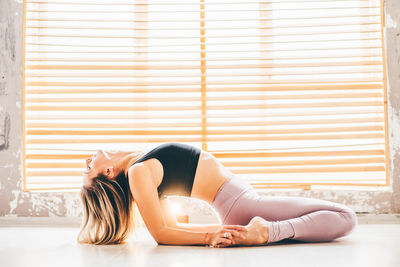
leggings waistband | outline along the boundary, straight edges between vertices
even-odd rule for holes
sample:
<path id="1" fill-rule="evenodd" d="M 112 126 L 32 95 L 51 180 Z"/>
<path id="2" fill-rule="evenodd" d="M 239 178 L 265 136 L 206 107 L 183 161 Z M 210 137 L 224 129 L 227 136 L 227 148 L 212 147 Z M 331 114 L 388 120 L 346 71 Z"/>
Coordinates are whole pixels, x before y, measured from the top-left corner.
<path id="1" fill-rule="evenodd" d="M 253 188 L 248 182 L 243 179 L 236 176 L 234 176 L 227 181 L 220 187 L 212 204 L 212 205 L 219 215 L 223 224 L 230 211 L 236 202 L 244 193 Z"/>

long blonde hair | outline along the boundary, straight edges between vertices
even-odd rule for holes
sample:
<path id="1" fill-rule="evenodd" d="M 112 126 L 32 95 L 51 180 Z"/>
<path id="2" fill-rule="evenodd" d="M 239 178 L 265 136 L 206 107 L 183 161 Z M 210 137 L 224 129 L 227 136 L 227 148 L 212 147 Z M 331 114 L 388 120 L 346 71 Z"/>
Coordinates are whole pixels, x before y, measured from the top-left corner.
<path id="1" fill-rule="evenodd" d="M 99 245 L 104 244 L 116 244 L 123 243 L 135 227 L 134 218 L 135 212 L 132 194 L 131 194 L 127 177 L 122 171 L 116 178 L 111 180 L 101 174 L 92 181 L 91 185 L 81 187 L 81 199 L 83 207 L 83 214 L 82 227 L 78 237 L 78 243 L 86 243 Z"/>

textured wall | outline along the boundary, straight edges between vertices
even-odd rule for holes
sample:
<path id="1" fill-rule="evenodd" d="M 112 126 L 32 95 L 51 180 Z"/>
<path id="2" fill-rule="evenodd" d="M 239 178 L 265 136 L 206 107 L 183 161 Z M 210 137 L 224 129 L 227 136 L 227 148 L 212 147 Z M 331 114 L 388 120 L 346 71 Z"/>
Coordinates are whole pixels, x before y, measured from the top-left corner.
<path id="1" fill-rule="evenodd" d="M 23 8 L 22 1 L 8 0 L 0 0 L 0 171 L 0 216 L 57 216 L 80 217 L 80 205 L 78 193 L 56 193 L 22 192 L 21 139 L 21 109 L 22 75 L 22 15 Z M 389 137 L 390 143 L 390 176 L 392 187 L 388 190 L 366 190 L 362 191 L 350 190 L 323 190 L 283 192 L 268 193 L 268 195 L 287 195 L 312 197 L 330 200 L 348 205 L 358 212 L 381 213 L 400 213 L 400 67 L 400 0 L 387 0 L 385 5 L 387 26 L 385 31 L 387 52 Z"/>
<path id="2" fill-rule="evenodd" d="M 8 215 L 25 216 L 79 216 L 80 210 L 78 195 L 77 193 L 37 193 L 22 192 L 22 174 L 21 157 L 22 141 L 21 104 L 22 82 L 22 32 L 23 10 L 22 0 L 18 1 L 10 0 L 0 0 L 0 171 L 0 216 Z"/>
<path id="3" fill-rule="evenodd" d="M 386 33 L 387 61 L 388 83 L 388 113 L 390 142 L 391 176 L 393 183 L 393 193 L 391 199 L 392 210 L 400 214 L 400 1 L 396 0 L 386 0 Z"/>

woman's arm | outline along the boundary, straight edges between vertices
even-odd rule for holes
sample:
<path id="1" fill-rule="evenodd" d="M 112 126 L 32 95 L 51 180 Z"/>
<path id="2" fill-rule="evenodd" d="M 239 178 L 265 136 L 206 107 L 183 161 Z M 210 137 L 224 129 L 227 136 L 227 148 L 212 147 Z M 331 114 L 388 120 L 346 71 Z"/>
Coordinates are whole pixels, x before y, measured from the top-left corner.
<path id="1" fill-rule="evenodd" d="M 167 225 L 168 226 L 172 228 L 177 228 L 185 230 L 189 230 L 197 232 L 214 232 L 218 230 L 223 226 L 219 224 L 198 224 L 178 223 L 177 221 L 171 210 L 171 206 L 170 202 L 168 198 L 163 198 L 165 199 L 160 200 L 160 202 L 165 220 Z"/>
<path id="2" fill-rule="evenodd" d="M 191 224 L 185 223 L 177 223 L 176 227 L 180 229 L 184 229 L 193 231 L 198 232 L 213 232 L 217 231 L 223 227 L 222 225 L 216 224 L 195 224 L 189 223 Z"/>
<path id="3" fill-rule="evenodd" d="M 131 191 L 140 213 L 147 228 L 157 243 L 162 244 L 180 245 L 203 244 L 216 245 L 214 244 L 230 245 L 232 237 L 235 234 L 233 230 L 223 228 L 213 232 L 203 231 L 194 231 L 190 229 L 184 229 L 180 228 L 176 225 L 169 226 L 167 223 L 167 219 L 163 215 L 162 207 L 158 198 L 158 194 L 151 175 L 151 171 L 144 163 L 138 163 L 131 167 L 128 171 L 129 182 Z M 222 236 L 226 232 L 230 232 L 230 236 Z M 209 230 L 216 230 L 215 226 L 211 229 Z"/>
<path id="4" fill-rule="evenodd" d="M 173 214 L 170 207 L 171 207 L 170 202 L 168 198 L 164 198 L 163 200 L 160 200 L 160 202 L 165 220 L 168 227 L 181 229 L 183 230 L 187 230 L 195 232 L 216 232 L 222 229 L 227 229 L 235 231 L 235 237 L 240 235 L 243 239 L 245 237 L 243 232 L 245 232 L 248 230 L 244 226 L 236 225 L 232 225 L 210 224 L 198 224 L 178 223 L 175 216 Z"/>

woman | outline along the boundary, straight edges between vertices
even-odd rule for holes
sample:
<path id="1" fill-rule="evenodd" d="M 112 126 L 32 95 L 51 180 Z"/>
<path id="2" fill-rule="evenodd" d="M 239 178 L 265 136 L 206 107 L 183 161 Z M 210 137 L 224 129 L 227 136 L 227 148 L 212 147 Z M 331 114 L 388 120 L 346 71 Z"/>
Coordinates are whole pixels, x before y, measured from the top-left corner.
<path id="1" fill-rule="evenodd" d="M 82 229 L 78 237 L 79 243 L 104 244 L 122 243 L 133 229 L 133 203 L 135 202 L 146 226 L 157 243 L 162 244 L 180 245 L 201 244 L 216 247 L 224 247 L 232 245 L 252 245 L 275 242 L 285 239 L 291 239 L 309 242 L 329 241 L 350 233 L 357 223 L 355 213 L 347 207 L 328 201 L 298 197 L 273 197 L 261 196 L 245 181 L 227 170 L 212 154 L 189 145 L 178 143 L 165 143 L 145 153 L 117 152 L 112 153 L 100 150 L 91 158 L 87 159 L 81 196 L 84 209 L 84 217 Z M 206 225 L 177 224 L 169 209 L 167 195 L 188 196 L 204 200 L 212 205 L 222 218 L 222 225 Z"/>

